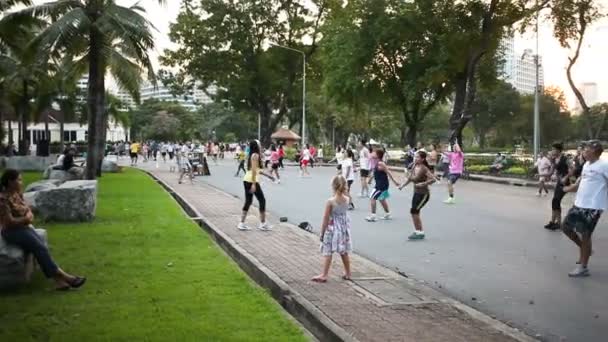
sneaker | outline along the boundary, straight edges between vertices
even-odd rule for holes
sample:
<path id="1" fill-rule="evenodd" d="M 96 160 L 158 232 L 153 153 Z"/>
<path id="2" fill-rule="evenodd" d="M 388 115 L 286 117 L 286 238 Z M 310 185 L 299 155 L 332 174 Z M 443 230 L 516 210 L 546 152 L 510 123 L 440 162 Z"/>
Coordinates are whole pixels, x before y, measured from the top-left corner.
<path id="1" fill-rule="evenodd" d="M 383 217 L 384 220 L 391 220 L 392 218 L 391 214 L 390 213 L 386 213 Z"/>
<path id="2" fill-rule="evenodd" d="M 264 231 L 269 231 L 273 228 L 267 223 L 269 222 L 264 222 L 262 223 L 258 226 L 258 228 L 259 230 Z"/>
<path id="3" fill-rule="evenodd" d="M 569 277 L 582 277 L 591 276 L 587 267 L 583 267 L 582 265 L 578 265 L 574 270 L 568 273 Z"/>
<path id="4" fill-rule="evenodd" d="M 408 237 L 408 240 L 423 240 L 425 238 L 425 234 L 423 233 L 419 233 L 415 231 Z"/>
<path id="5" fill-rule="evenodd" d="M 369 222 L 375 222 L 377 221 L 377 217 L 375 215 L 371 215 L 365 218 L 365 220 Z"/>
<path id="6" fill-rule="evenodd" d="M 277 184 L 281 184 L 281 180 L 279 178 L 277 181 Z"/>
<path id="7" fill-rule="evenodd" d="M 454 197 L 450 197 L 443 202 L 443 203 L 448 204 L 455 204 L 455 200 Z"/>
<path id="8" fill-rule="evenodd" d="M 350 203 L 349 206 L 348 210 L 352 211 L 353 209 L 354 211 L 355 207 L 353 203 Z"/>
<path id="9" fill-rule="evenodd" d="M 252 228 L 249 228 L 246 224 L 241 222 L 241 223 L 238 224 L 237 228 L 242 231 L 252 230 L 250 229 Z"/>
<path id="10" fill-rule="evenodd" d="M 542 193 L 537 193 L 536 195 L 537 197 L 541 197 L 542 195 Z"/>
<path id="11" fill-rule="evenodd" d="M 554 222 L 551 222 L 543 227 L 546 229 L 551 230 L 556 230 L 560 229 L 560 225 L 559 224 Z"/>

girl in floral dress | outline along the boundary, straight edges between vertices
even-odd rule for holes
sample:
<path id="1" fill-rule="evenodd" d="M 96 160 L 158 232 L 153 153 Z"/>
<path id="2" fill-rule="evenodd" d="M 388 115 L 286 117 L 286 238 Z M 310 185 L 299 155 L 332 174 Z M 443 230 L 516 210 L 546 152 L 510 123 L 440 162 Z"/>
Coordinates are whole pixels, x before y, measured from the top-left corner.
<path id="1" fill-rule="evenodd" d="M 352 251 L 352 244 L 350 228 L 350 219 L 347 214 L 349 206 L 348 185 L 346 180 L 343 176 L 339 175 L 332 178 L 332 188 L 334 192 L 334 196 L 327 201 L 323 218 L 320 236 L 321 244 L 321 252 L 323 256 L 323 272 L 319 275 L 314 277 L 312 280 L 324 284 L 327 280 L 333 253 L 337 253 L 341 256 L 344 266 L 345 271 L 342 278 L 345 280 L 351 280 L 351 275 L 350 260 L 349 255 Z"/>

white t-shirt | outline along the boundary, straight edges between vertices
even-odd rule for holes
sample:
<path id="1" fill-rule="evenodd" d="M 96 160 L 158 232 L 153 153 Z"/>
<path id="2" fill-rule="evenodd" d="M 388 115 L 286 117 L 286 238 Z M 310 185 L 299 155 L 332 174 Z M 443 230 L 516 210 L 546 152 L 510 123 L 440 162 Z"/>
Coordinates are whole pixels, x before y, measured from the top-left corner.
<path id="1" fill-rule="evenodd" d="M 576 195 L 575 206 L 586 209 L 607 210 L 608 208 L 608 161 L 602 160 L 598 160 L 594 163 L 586 162 L 583 168 L 578 190 Z"/>
<path id="2" fill-rule="evenodd" d="M 174 150 L 174 146 L 173 144 L 169 144 L 168 146 L 167 144 L 167 152 L 172 153 Z"/>
<path id="3" fill-rule="evenodd" d="M 355 177 L 354 176 L 354 170 L 353 163 L 352 159 L 348 158 L 346 158 L 342 160 L 341 165 L 342 176 L 348 181 L 354 181 Z"/>
<path id="4" fill-rule="evenodd" d="M 360 169 L 367 170 L 369 170 L 369 151 L 367 147 L 363 147 L 359 152 L 359 155 Z"/>
<path id="5" fill-rule="evenodd" d="M 323 159 L 324 155 L 323 154 L 323 149 L 321 148 L 319 148 L 317 152 L 317 156 L 319 159 Z"/>
<path id="6" fill-rule="evenodd" d="M 542 157 L 542 158 L 538 160 L 537 164 L 538 172 L 540 176 L 549 176 L 551 173 L 551 161 L 546 157 Z"/>
<path id="7" fill-rule="evenodd" d="M 186 153 L 188 153 L 190 149 L 189 148 L 187 144 L 184 144 L 181 148 L 181 152 Z"/>
<path id="8" fill-rule="evenodd" d="M 304 149 L 302 152 L 302 157 L 303 155 L 302 159 L 305 160 L 310 160 L 311 158 L 311 154 L 309 149 Z"/>

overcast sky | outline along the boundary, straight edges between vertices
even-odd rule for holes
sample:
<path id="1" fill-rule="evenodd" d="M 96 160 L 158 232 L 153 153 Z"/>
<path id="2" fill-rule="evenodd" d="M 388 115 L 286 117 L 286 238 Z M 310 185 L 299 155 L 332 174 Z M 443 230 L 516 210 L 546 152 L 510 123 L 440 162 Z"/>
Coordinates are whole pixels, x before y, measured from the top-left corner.
<path id="1" fill-rule="evenodd" d="M 585 40 L 584 49 L 574 72 L 576 83 L 589 82 L 596 82 L 598 86 L 599 99 L 608 102 L 608 68 L 606 64 L 608 60 L 608 19 L 604 19 L 593 26 L 588 36 Z M 568 51 L 560 47 L 557 41 L 553 38 L 551 26 L 545 23 L 541 27 L 539 35 L 540 39 L 540 53 L 543 58 L 543 64 L 545 75 L 545 86 L 556 85 L 563 89 L 572 105 L 574 101 L 574 97 L 568 85 L 565 72 L 568 61 Z M 156 33 L 157 49 L 153 55 L 158 56 L 164 49 L 173 47 L 168 37 L 169 27 L 170 22 L 174 21 L 178 14 L 181 0 L 168 0 L 166 6 L 159 6 L 155 0 L 145 0 L 140 3 L 146 8 L 148 19 L 159 29 Z M 526 48 L 535 48 L 534 34 L 528 34 L 516 40 L 516 51 L 521 51 Z M 133 4 L 137 1 L 129 0 L 118 0 L 118 2 L 127 5 Z M 596 0 L 608 9 L 608 0 Z"/>

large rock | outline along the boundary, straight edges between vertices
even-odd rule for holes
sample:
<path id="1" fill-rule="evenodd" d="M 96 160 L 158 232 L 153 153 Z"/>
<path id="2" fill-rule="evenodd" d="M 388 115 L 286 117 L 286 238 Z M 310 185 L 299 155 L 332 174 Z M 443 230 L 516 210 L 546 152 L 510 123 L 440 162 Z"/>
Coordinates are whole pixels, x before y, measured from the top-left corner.
<path id="1" fill-rule="evenodd" d="M 30 204 L 37 217 L 45 221 L 91 221 L 95 216 L 96 206 L 97 184 L 97 180 L 80 180 L 76 181 L 68 181 L 55 188 L 27 193 L 25 197 L 26 202 Z"/>
<path id="2" fill-rule="evenodd" d="M 102 165 L 102 172 L 116 173 L 120 172 L 120 168 L 117 163 L 117 162 L 108 158 L 107 158 L 103 160 Z"/>
<path id="3" fill-rule="evenodd" d="M 57 158 L 53 156 L 46 157 L 34 156 L 13 156 L 11 157 L 5 157 L 4 159 L 3 166 L 7 169 L 14 169 L 20 171 L 43 171 L 50 165 L 54 164 Z"/>
<path id="4" fill-rule="evenodd" d="M 16 246 L 7 244 L 0 236 L 0 289 L 15 287 L 28 282 L 34 269 L 34 263 L 33 256 L 24 252 L 23 250 Z M 45 229 L 36 229 L 36 231 L 43 239 L 46 244 L 47 236 Z"/>
<path id="5" fill-rule="evenodd" d="M 59 185 L 63 183 L 64 182 L 58 179 L 49 179 L 47 180 L 43 180 L 32 183 L 27 186 L 24 192 L 26 193 L 56 188 Z"/>
<path id="6" fill-rule="evenodd" d="M 78 180 L 82 179 L 84 172 L 81 174 L 77 174 L 69 172 L 59 169 L 57 165 L 51 165 L 44 171 L 43 175 L 43 179 L 59 180 L 61 182 Z"/>

